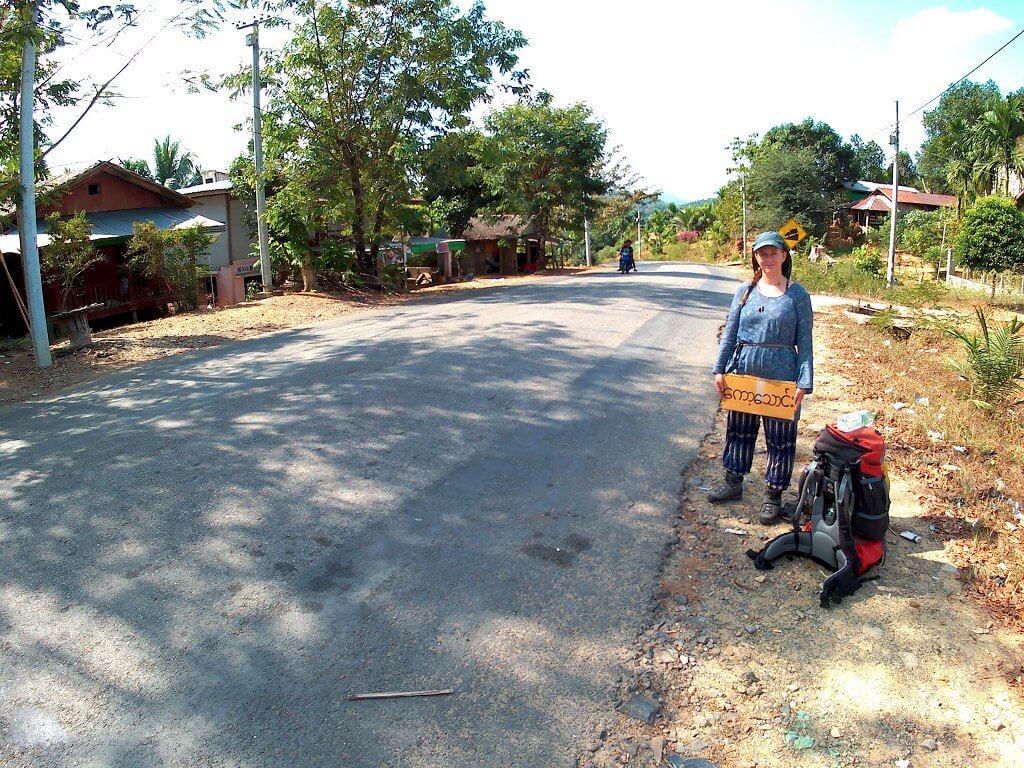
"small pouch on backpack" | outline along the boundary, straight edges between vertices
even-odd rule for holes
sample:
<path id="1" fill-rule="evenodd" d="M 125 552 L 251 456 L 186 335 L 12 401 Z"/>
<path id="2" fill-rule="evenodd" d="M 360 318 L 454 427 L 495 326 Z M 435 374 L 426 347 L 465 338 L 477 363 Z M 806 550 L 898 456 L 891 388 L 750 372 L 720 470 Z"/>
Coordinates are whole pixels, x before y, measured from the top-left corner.
<path id="1" fill-rule="evenodd" d="M 852 521 L 852 528 L 857 536 L 876 541 L 883 539 L 889 526 L 889 509 L 890 503 L 887 479 L 883 477 L 860 477 L 859 492 L 855 511 Z"/>

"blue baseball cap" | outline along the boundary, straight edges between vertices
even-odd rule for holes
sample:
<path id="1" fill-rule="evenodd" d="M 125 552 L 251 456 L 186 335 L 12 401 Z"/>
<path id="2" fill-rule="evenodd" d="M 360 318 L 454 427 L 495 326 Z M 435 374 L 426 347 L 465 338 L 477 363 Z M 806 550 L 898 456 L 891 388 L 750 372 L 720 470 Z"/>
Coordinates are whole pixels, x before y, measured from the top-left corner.
<path id="1" fill-rule="evenodd" d="M 754 242 L 752 249 L 752 253 L 763 247 L 770 246 L 776 247 L 788 253 L 789 248 L 785 241 L 779 233 L 775 231 L 766 231 L 758 235 Z"/>

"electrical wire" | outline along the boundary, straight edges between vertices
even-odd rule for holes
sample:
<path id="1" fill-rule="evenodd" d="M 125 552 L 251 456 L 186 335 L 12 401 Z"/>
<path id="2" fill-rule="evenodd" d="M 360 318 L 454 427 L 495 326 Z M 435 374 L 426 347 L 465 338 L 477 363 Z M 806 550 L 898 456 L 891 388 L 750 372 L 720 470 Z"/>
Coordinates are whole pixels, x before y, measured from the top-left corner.
<path id="1" fill-rule="evenodd" d="M 888 123 L 885 127 L 866 137 L 870 140 L 897 127 L 906 120 L 919 113 L 976 72 L 1024 34 L 1024 27 L 1011 38 L 962 77 L 951 83 L 944 89 L 927 101 L 897 121 Z"/>

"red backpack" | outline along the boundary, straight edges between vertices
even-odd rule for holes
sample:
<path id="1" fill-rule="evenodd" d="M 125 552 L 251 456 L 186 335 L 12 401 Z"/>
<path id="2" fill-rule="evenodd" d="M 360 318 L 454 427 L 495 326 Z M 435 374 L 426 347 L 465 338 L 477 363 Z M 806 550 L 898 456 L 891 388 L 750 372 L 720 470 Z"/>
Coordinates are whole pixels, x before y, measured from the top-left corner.
<path id="1" fill-rule="evenodd" d="M 762 550 L 747 552 L 758 569 L 765 570 L 773 568 L 773 562 L 784 555 L 808 557 L 834 572 L 823 584 L 820 598 L 823 608 L 851 594 L 865 581 L 875 577 L 864 577 L 870 570 L 882 564 L 885 558 L 885 534 L 889 527 L 889 484 L 883 468 L 885 449 L 884 438 L 876 429 L 865 427 L 849 432 L 842 432 L 834 425 L 829 425 L 817 436 L 812 459 L 800 475 L 796 505 L 788 505 L 784 513 L 793 522 L 793 530 L 769 541 Z"/>

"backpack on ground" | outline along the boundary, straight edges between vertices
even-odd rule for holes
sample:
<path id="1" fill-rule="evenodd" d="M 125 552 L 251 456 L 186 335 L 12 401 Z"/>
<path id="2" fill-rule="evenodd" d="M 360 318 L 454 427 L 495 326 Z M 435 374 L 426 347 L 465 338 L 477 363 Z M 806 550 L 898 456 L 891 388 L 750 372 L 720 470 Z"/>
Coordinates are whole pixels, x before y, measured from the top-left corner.
<path id="1" fill-rule="evenodd" d="M 834 572 L 823 584 L 820 596 L 821 606 L 827 608 L 855 592 L 863 582 L 878 577 L 866 575 L 885 560 L 885 535 L 889 527 L 889 485 L 883 464 L 885 450 L 884 437 L 872 427 L 863 427 L 850 432 L 842 432 L 834 425 L 829 425 L 817 436 L 811 461 L 799 476 L 797 501 L 783 512 L 792 520 L 794 530 L 771 539 L 760 552 L 751 550 L 747 553 L 759 570 L 771 570 L 774 561 L 783 556 L 806 556 Z"/>

